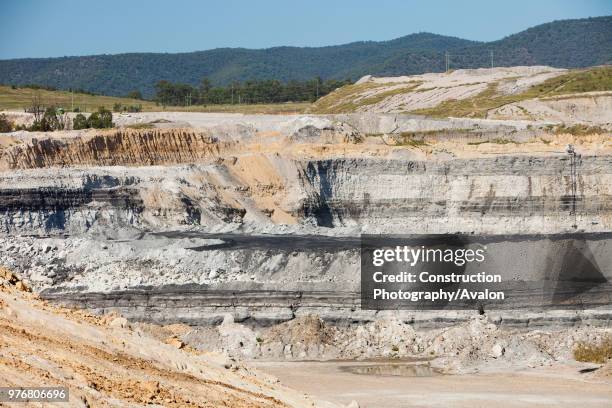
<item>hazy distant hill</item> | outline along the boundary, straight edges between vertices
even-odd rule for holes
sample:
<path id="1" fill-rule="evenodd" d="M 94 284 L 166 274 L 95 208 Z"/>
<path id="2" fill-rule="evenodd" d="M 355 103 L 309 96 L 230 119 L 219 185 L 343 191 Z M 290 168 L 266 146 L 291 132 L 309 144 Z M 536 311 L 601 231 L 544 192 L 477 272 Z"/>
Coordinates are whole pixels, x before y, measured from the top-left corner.
<path id="1" fill-rule="evenodd" d="M 444 71 L 444 52 L 450 53 L 451 68 L 463 68 L 489 66 L 492 51 L 495 66 L 530 65 L 550 65 L 556 67 L 582 67 L 612 62 L 612 16 L 584 19 L 557 21 L 537 26 L 497 41 L 485 43 L 427 33 L 413 34 L 389 41 L 377 42 L 357 42 L 343 45 L 323 47 L 280 47 L 258 50 L 225 48 L 187 53 L 139 53 L 74 57 L 0 60 L 0 83 L 20 85 L 31 83 L 48 85 L 63 89 L 79 88 L 110 95 L 124 95 L 131 90 L 140 89 L 146 97 L 152 95 L 154 83 L 160 79 L 197 85 L 202 77 L 207 77 L 215 84 L 225 84 L 234 80 L 262 79 L 303 80 L 315 77 L 343 79 L 349 77 L 356 79 L 365 74 L 394 75 Z"/>

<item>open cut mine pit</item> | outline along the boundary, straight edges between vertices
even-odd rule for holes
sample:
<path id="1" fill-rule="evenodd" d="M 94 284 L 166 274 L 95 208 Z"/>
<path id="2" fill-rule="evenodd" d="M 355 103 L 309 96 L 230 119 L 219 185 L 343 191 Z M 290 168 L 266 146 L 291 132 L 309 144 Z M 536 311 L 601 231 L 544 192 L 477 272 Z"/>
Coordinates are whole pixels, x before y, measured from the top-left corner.
<path id="1" fill-rule="evenodd" d="M 489 244 L 505 280 L 545 278 L 532 275 L 563 259 L 569 247 L 590 259 L 603 282 L 580 302 L 584 309 L 609 304 L 610 226 L 612 210 L 612 168 L 609 135 L 545 135 L 545 131 L 505 122 L 474 120 L 473 131 L 465 132 L 466 120 L 413 120 L 411 116 L 381 115 L 366 123 L 360 115 L 294 116 L 283 117 L 249 116 L 209 117 L 205 114 L 184 114 L 186 120 L 212 122 L 204 128 L 90 131 L 18 136 L 19 140 L 0 151 L 0 226 L 3 232 L 2 262 L 22 274 L 45 298 L 102 312 L 116 310 L 136 320 L 166 322 L 173 319 L 192 324 L 220 323 L 225 313 L 233 313 L 235 320 L 268 325 L 313 312 L 333 321 L 371 321 L 377 314 L 359 309 L 359 246 L 361 234 L 464 234 Z M 537 307 L 533 295 L 539 290 L 532 286 L 507 309 Z M 389 142 L 388 128 L 421 143 Z M 566 145 L 575 144 L 578 155 L 567 153 Z M 441 130 L 419 134 L 421 127 Z M 454 128 L 461 136 L 453 140 Z"/>
<path id="2" fill-rule="evenodd" d="M 235 2 L 127 5 L 122 2 L 62 7 L 5 0 L 2 5 L 0 60 L 0 407 L 155 408 L 612 408 L 612 27 L 611 2 L 593 0 L 554 8 L 517 1 L 495 8 L 483 4 L 391 1 L 378 4 Z M 367 38 L 417 25 L 431 30 L 380 41 Z M 525 29 L 525 24 L 548 15 L 558 19 Z M 356 36 L 363 40 L 334 45 L 334 39 Z M 257 48 L 280 37 L 283 43 Z M 307 45 L 309 37 L 327 45 Z"/>
<path id="3" fill-rule="evenodd" d="M 102 315 L 121 314 L 134 327 L 160 339 L 200 350 L 223 352 L 231 358 L 262 361 L 262 368 L 292 381 L 292 369 L 269 361 L 283 361 L 325 375 L 379 378 L 414 376 L 425 382 L 431 377 L 499 369 L 500 365 L 545 367 L 571 358 L 572 346 L 583 341 L 604 341 L 610 334 L 612 287 L 612 146 L 609 133 L 583 135 L 551 134 L 545 126 L 528 126 L 523 122 L 470 119 L 428 119 L 412 115 L 366 114 L 263 116 L 159 113 L 181 121 L 182 128 L 124 129 L 12 134 L 0 153 L 0 263 L 14 272 L 46 301 Z M 401 237 L 415 247 L 433 236 L 487 248 L 486 266 L 500 275 L 499 289 L 513 294 L 501 305 L 473 302 L 467 307 L 372 309 L 364 306 L 362 295 L 361 254 L 364 237 Z M 350 366 L 308 365 L 307 360 L 363 360 L 365 365 Z M 381 361 L 428 360 L 426 365 L 396 366 Z M 121 120 L 152 120 L 150 113 Z"/>

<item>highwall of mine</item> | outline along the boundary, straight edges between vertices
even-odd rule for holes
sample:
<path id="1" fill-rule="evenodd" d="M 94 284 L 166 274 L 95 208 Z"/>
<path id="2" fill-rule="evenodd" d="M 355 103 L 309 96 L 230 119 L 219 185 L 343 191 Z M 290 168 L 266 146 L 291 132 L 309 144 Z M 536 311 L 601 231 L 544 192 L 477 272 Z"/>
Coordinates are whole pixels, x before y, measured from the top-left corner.
<path id="1" fill-rule="evenodd" d="M 475 131 L 465 131 L 465 123 L 418 122 L 421 129 L 411 129 L 413 118 L 378 117 L 376 124 L 355 117 L 282 119 L 275 122 L 235 124 L 198 130 L 182 129 L 126 130 L 15 138 L 0 154 L 0 197 L 1 263 L 16 271 L 47 298 L 100 312 L 115 310 L 134 320 L 199 324 L 219 323 L 228 312 L 237 320 L 265 326 L 314 312 L 328 321 L 372 321 L 377 313 L 359 309 L 359 234 L 469 234 L 498 242 L 519 241 L 503 259 L 524 256 L 532 240 L 552 242 L 551 251 L 558 251 L 568 234 L 591 234 L 590 248 L 608 280 L 612 275 L 609 256 L 612 225 L 612 149 L 608 135 L 571 136 L 538 134 L 519 123 L 508 131 L 507 125 L 483 121 Z M 408 320 L 461 319 L 461 313 L 436 314 L 410 311 Z M 575 158 L 565 152 L 567 143 L 575 144 L 579 153 Z M 507 270 L 508 277 L 523 273 L 520 264 Z M 583 318 L 576 314 L 560 318 L 571 322 Z M 405 139 L 407 131 L 417 138 Z"/>
<path id="2" fill-rule="evenodd" d="M 321 227 L 323 233 L 333 233 L 336 229 L 349 228 L 356 232 L 385 233 L 477 233 L 488 234 L 569 232 L 576 223 L 585 231 L 609 231 L 612 209 L 612 179 L 609 156 L 582 156 L 576 163 L 576 178 L 572 179 L 571 159 L 566 155 L 537 156 L 505 155 L 445 160 L 334 157 L 317 160 L 302 160 L 275 154 L 258 153 L 243 157 L 217 158 L 213 163 L 163 166 L 145 166 L 80 167 L 11 171 L 0 174 L 0 228 L 4 234 L 47 235 L 70 233 L 78 234 L 103 228 L 170 229 L 189 226 L 214 229 L 221 226 L 242 227 L 265 230 L 280 224 L 298 227 Z"/>

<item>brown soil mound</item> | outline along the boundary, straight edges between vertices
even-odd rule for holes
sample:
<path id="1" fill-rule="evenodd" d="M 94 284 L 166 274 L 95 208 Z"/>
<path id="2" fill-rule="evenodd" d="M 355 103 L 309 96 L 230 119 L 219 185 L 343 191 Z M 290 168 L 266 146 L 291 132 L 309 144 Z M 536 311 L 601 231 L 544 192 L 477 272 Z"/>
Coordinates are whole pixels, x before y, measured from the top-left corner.
<path id="1" fill-rule="evenodd" d="M 198 353 L 161 342 L 138 330 L 131 330 L 128 322 L 119 316 L 98 317 L 77 311 L 53 307 L 39 300 L 35 295 L 18 290 L 20 279 L 3 268 L 0 272 L 0 384 L 7 386 L 61 386 L 70 388 L 70 406 L 127 406 L 157 404 L 169 407 L 311 407 L 315 405 L 309 398 L 278 385 L 276 380 L 219 355 Z"/>

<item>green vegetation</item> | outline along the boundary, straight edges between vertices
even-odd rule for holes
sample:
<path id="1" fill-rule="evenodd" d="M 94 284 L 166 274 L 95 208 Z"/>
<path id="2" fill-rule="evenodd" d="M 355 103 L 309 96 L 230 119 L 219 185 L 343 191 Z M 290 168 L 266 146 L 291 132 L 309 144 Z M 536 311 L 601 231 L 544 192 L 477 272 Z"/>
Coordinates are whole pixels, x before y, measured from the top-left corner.
<path id="1" fill-rule="evenodd" d="M 583 342 L 578 343 L 575 347 L 573 352 L 575 360 L 582 362 L 587 362 L 603 364 L 612 358 L 612 336 L 608 336 L 599 343 L 596 344 Z"/>
<path id="2" fill-rule="evenodd" d="M 16 126 L 14 130 L 43 131 L 43 132 L 67 129 L 69 126 L 69 119 L 67 113 L 61 108 L 53 105 L 47 106 L 43 105 L 39 97 L 34 97 L 27 111 L 33 114 L 33 122 L 29 127 L 23 126 Z"/>
<path id="3" fill-rule="evenodd" d="M 310 102 L 289 102 L 285 103 L 257 104 L 241 104 L 199 105 L 184 107 L 173 107 L 171 110 L 201 112 L 235 113 L 252 114 L 297 114 L 306 112 L 312 105 Z"/>
<path id="4" fill-rule="evenodd" d="M 112 112 L 111 112 L 103 107 L 99 107 L 98 111 L 94 112 L 87 118 L 81 113 L 77 114 L 73 121 L 73 129 L 77 130 L 89 128 L 101 129 L 114 127 L 114 123 L 112 121 Z"/>
<path id="5" fill-rule="evenodd" d="M 117 102 L 113 106 L 113 112 L 141 112 L 142 110 L 142 104 L 135 105 L 131 105 L 127 106 Z"/>
<path id="6" fill-rule="evenodd" d="M 581 136 L 597 134 L 609 134 L 610 132 L 598 126 L 590 126 L 582 124 L 578 124 L 570 126 L 564 125 L 559 125 L 554 127 L 554 134 L 570 134 L 576 136 Z"/>
<path id="7" fill-rule="evenodd" d="M 353 84 L 344 86 L 334 91 L 325 97 L 321 98 L 312 106 L 311 111 L 314 113 L 335 113 L 354 112 L 359 105 L 357 102 L 359 95 L 369 90 L 373 90 L 385 86 L 384 84 L 380 84 L 369 82 L 361 84 Z"/>
<path id="8" fill-rule="evenodd" d="M 142 100 L 143 98 L 141 91 L 137 90 L 131 90 L 126 96 L 126 98 L 131 99 L 135 99 Z"/>
<path id="9" fill-rule="evenodd" d="M 97 129 L 104 128 L 110 128 L 114 127 L 112 120 L 112 114 L 108 109 L 107 111 L 104 107 L 100 107 L 98 111 L 91 114 L 87 119 L 88 127 Z"/>
<path id="10" fill-rule="evenodd" d="M 579 70 L 571 72 L 565 75 L 549 79 L 539 86 L 536 86 L 538 92 L 546 93 L 546 96 L 598 91 L 612 91 L 612 66 L 603 66 L 584 70 Z"/>
<path id="11" fill-rule="evenodd" d="M 582 70 L 571 71 L 565 74 L 547 80 L 519 94 L 504 95 L 497 92 L 498 83 L 489 84 L 486 90 L 473 97 L 459 100 L 447 100 L 432 108 L 414 110 L 413 113 L 437 117 L 485 117 L 488 111 L 512 103 L 524 100 L 559 95 L 576 92 L 597 91 L 612 91 L 612 66 L 605 66 Z"/>
<path id="12" fill-rule="evenodd" d="M 9 120 L 5 114 L 0 114 L 0 133 L 4 133 L 11 132 L 13 129 L 13 123 Z"/>
<path id="13" fill-rule="evenodd" d="M 63 111 L 53 106 L 45 108 L 42 118 L 38 119 L 35 112 L 35 119 L 33 123 L 28 130 L 35 131 L 47 131 L 62 130 L 67 127 L 67 117 Z"/>
<path id="14" fill-rule="evenodd" d="M 276 104 L 206 105 L 179 106 L 168 109 L 153 102 L 95 95 L 77 94 L 72 95 L 68 92 L 60 91 L 36 90 L 25 88 L 10 87 L 0 86 L 0 110 L 23 110 L 31 106 L 32 98 L 37 97 L 55 106 L 63 107 L 64 110 L 78 112 L 91 112 L 102 106 L 109 110 L 113 109 L 116 105 L 120 105 L 122 111 L 125 106 L 129 112 L 130 107 L 137 107 L 143 111 L 162 111 L 166 110 L 177 111 L 241 113 L 248 114 L 277 114 L 300 113 L 305 111 L 311 106 L 311 102 L 281 103 Z"/>
<path id="15" fill-rule="evenodd" d="M 397 144 L 397 145 L 402 146 L 409 146 L 421 148 L 420 147 L 428 146 L 428 145 L 424 140 L 418 139 L 413 139 L 407 138 L 409 139 L 405 139 Z"/>
<path id="16" fill-rule="evenodd" d="M 417 74 L 427 72 L 442 72 L 444 68 L 444 53 L 449 51 L 451 69 L 488 67 L 490 63 L 490 51 L 494 53 L 495 66 L 538 65 L 573 68 L 609 64 L 612 53 L 612 16 L 594 18 L 558 21 L 540 25 L 496 41 L 484 43 L 427 33 L 414 34 L 383 42 L 365 41 L 330 47 L 278 47 L 261 50 L 237 49 L 218 49 L 200 52 L 172 54 L 156 53 L 138 53 L 41 59 L 17 59 L 0 61 L 0 83 L 11 84 L 37 83 L 60 89 L 85 88 L 99 94 L 122 96 L 138 89 L 146 99 L 154 96 L 154 84 L 161 79 L 198 87 L 202 78 L 207 76 L 214 86 L 229 85 L 234 81 L 275 79 L 284 83 L 291 80 L 306 81 L 317 76 L 327 79 L 358 78 L 367 74 L 386 76 Z"/>
<path id="17" fill-rule="evenodd" d="M 25 88 L 35 90 L 58 91 L 58 88 L 52 86 L 37 84 L 23 84 L 18 86 L 14 85 L 11 86 L 12 89 Z M 69 89 L 66 91 L 73 93 L 79 94 L 96 95 L 94 92 L 88 91 L 80 88 L 78 89 Z"/>
<path id="18" fill-rule="evenodd" d="M 151 123 L 138 123 L 134 124 L 131 124 L 126 126 L 127 128 L 134 129 L 150 129 L 156 127 Z"/>
<path id="19" fill-rule="evenodd" d="M 76 116 L 73 120 L 73 129 L 77 130 L 89 128 L 88 121 L 87 123 L 87 118 L 82 114 L 80 113 L 76 115 Z"/>
<path id="20" fill-rule="evenodd" d="M 155 101 L 165 106 L 184 106 L 218 104 L 243 104 L 280 103 L 302 101 L 314 101 L 319 97 L 327 94 L 337 88 L 351 83 L 349 79 L 342 81 L 333 80 L 323 81 L 319 78 L 309 81 L 290 81 L 284 84 L 277 80 L 251 80 L 243 83 L 236 81 L 229 86 L 212 87 L 211 82 L 204 77 L 198 87 L 180 83 L 172 83 L 168 81 L 160 81 L 156 83 Z"/>

